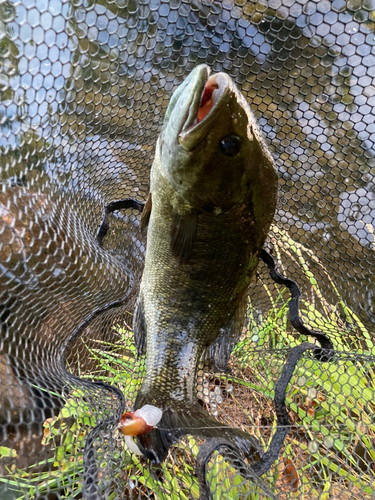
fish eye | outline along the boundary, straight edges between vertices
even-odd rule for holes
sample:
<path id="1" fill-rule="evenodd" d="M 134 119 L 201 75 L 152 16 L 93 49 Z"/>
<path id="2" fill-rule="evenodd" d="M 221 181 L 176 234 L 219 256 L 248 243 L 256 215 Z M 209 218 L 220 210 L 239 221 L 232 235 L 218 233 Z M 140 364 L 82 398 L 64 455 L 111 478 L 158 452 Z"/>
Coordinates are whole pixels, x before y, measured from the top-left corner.
<path id="1" fill-rule="evenodd" d="M 234 135 L 228 135 L 221 139 L 219 144 L 219 148 L 220 150 L 225 156 L 232 157 L 236 156 L 240 151 L 241 150 L 242 142 L 240 138 L 238 136 Z"/>

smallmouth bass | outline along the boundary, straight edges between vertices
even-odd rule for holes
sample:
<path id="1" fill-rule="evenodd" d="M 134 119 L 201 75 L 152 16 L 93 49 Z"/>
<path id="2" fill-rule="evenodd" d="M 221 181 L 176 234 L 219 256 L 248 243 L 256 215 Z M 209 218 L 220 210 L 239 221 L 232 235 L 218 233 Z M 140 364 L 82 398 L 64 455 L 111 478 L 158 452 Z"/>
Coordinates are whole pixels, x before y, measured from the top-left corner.
<path id="1" fill-rule="evenodd" d="M 148 457 L 158 462 L 165 459 L 169 445 L 185 434 L 206 437 L 224 437 L 238 446 L 247 455 L 258 459 L 263 454 L 256 439 L 242 431 L 228 428 L 210 416 L 197 403 L 195 384 L 199 361 L 206 355 L 220 369 L 224 368 L 240 335 L 246 310 L 248 288 L 255 275 L 261 251 L 274 216 L 277 198 L 277 175 L 274 163 L 248 104 L 228 75 L 220 73 L 209 76 L 209 67 L 202 65 L 195 68 L 172 96 L 157 145 L 151 172 L 150 193 L 142 214 L 141 226 L 147 227 L 147 243 L 145 263 L 134 320 L 134 333 L 139 355 L 146 354 L 146 373 L 134 407 L 139 408 L 148 403 L 163 409 L 163 416 L 158 428 L 137 438 L 142 451 Z"/>

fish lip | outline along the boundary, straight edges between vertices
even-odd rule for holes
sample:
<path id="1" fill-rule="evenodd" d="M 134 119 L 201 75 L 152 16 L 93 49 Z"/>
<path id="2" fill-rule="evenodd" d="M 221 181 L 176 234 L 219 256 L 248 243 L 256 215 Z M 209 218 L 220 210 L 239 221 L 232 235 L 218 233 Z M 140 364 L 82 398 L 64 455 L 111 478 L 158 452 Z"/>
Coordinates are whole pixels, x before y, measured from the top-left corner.
<path id="1" fill-rule="evenodd" d="M 192 94 L 188 108 L 186 117 L 179 133 L 179 135 L 183 133 L 189 129 L 192 125 L 196 119 L 198 114 L 200 104 L 204 90 L 210 74 L 210 69 L 207 65 L 203 65 L 197 68 L 195 78 L 191 84 L 192 90 Z"/>
<path id="2" fill-rule="evenodd" d="M 208 133 L 211 124 L 216 118 L 227 99 L 230 93 L 231 87 L 231 79 L 227 74 L 222 72 L 216 73 L 210 76 L 208 70 L 205 78 L 193 83 L 193 90 L 187 117 L 182 127 L 178 136 L 179 143 L 185 150 L 189 151 L 195 148 L 204 140 Z M 205 118 L 198 123 L 197 119 L 201 101 L 206 84 L 210 78 L 214 79 L 219 85 L 219 91 L 218 96 L 211 109 Z M 194 134 L 195 137 L 190 137 Z"/>

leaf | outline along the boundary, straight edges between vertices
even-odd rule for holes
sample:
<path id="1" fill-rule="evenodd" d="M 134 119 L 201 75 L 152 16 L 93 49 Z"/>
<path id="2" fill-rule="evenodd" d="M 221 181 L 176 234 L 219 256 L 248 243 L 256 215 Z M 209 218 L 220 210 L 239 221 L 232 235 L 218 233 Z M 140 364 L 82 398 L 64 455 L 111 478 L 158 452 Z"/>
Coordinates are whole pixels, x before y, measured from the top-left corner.
<path id="1" fill-rule="evenodd" d="M 17 453 L 16 450 L 2 446 L 0 446 L 0 458 L 9 457 L 17 457 Z"/>
<path id="2" fill-rule="evenodd" d="M 289 486 L 290 490 L 294 492 L 300 488 L 300 481 L 299 477 L 298 472 L 291 459 L 285 457 L 284 463 L 279 465 L 284 465 L 284 468 L 280 472 L 280 476 L 284 484 Z"/>

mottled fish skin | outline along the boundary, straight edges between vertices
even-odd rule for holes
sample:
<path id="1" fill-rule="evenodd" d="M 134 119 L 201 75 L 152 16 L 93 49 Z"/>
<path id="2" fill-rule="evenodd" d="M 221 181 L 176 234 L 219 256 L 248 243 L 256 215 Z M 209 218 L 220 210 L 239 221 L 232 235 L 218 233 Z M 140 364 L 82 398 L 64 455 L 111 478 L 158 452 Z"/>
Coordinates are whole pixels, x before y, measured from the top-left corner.
<path id="1" fill-rule="evenodd" d="M 277 196 L 277 175 L 273 160 L 260 133 L 248 104 L 229 77 L 221 72 L 208 80 L 209 68 L 203 65 L 197 67 L 176 91 L 168 108 L 162 132 L 157 143 L 155 159 L 151 171 L 150 197 L 145 209 L 143 224 L 148 224 L 146 258 L 134 324 L 135 336 L 139 354 L 146 354 L 146 374 L 137 398 L 136 408 L 148 403 L 177 413 L 184 408 L 197 410 L 195 387 L 198 363 L 207 349 L 217 366 L 224 366 L 237 339 L 243 323 L 248 287 L 255 275 L 261 251 L 274 215 Z M 196 119 L 205 84 L 218 86 L 211 112 L 198 124 Z M 146 437 L 139 443 L 147 449 L 158 447 L 150 445 L 150 437 Z M 239 138 L 240 150 L 235 155 L 238 142 L 233 136 Z M 153 452 L 157 459 L 163 459 L 164 455 Z M 223 143 L 225 137 L 224 143 L 229 144 L 230 157 Z"/>

